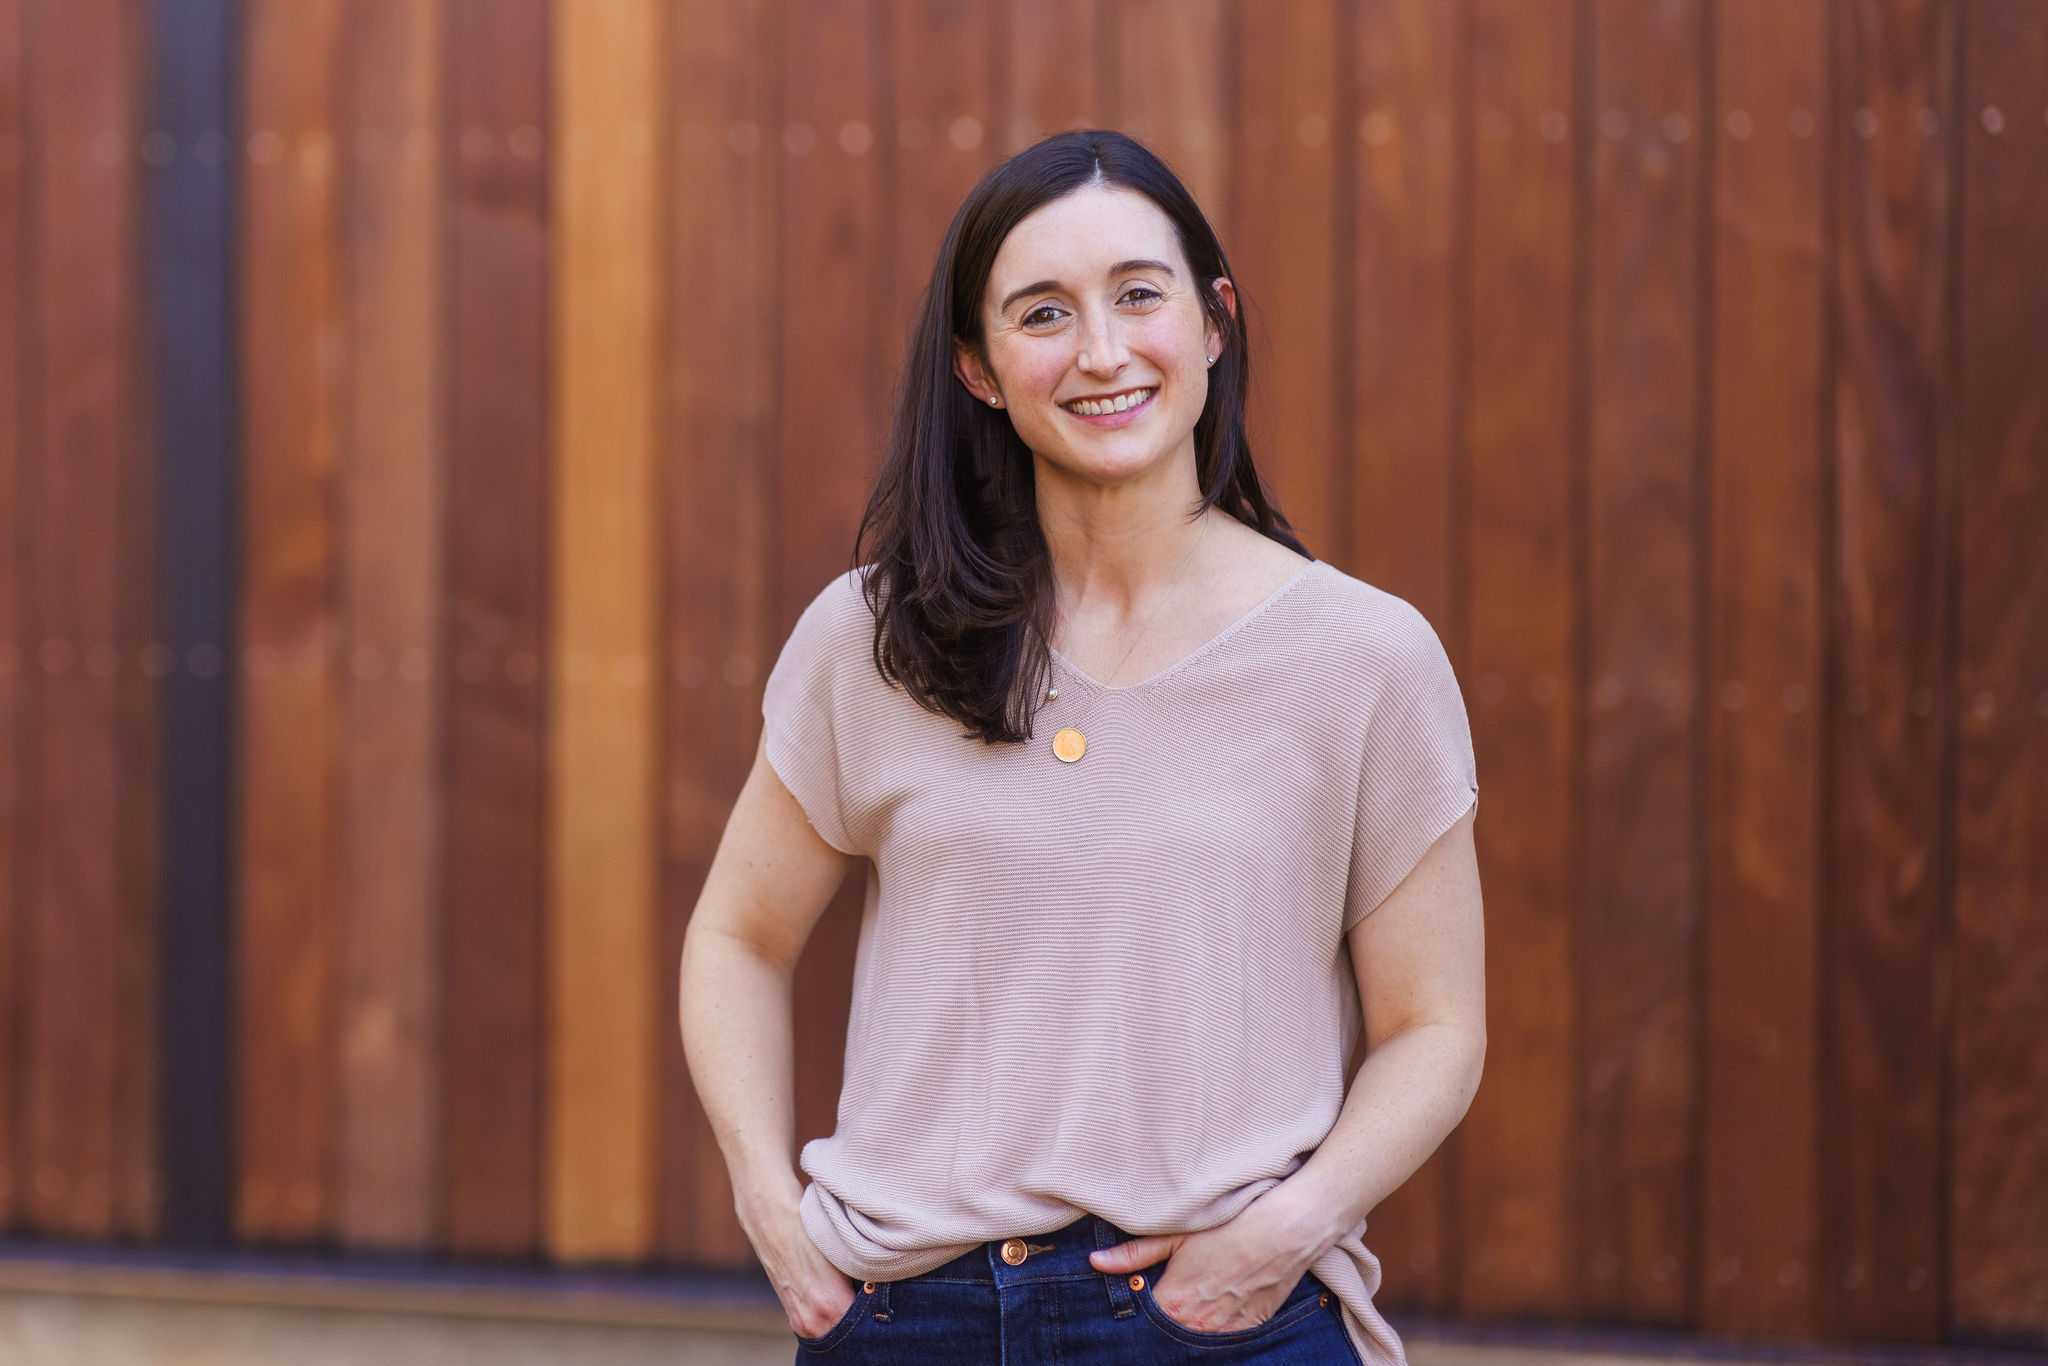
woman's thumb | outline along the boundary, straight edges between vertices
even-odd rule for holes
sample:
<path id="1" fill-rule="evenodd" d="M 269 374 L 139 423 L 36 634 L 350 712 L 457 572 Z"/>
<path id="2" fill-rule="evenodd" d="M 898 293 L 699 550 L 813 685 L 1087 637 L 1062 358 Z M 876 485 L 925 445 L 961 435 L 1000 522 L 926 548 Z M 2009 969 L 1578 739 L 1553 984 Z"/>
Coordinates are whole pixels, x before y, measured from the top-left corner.
<path id="1" fill-rule="evenodd" d="M 1168 1259 L 1186 1235 L 1142 1235 L 1109 1248 L 1097 1250 L 1090 1255 L 1091 1264 L 1103 1272 L 1127 1272 Z"/>

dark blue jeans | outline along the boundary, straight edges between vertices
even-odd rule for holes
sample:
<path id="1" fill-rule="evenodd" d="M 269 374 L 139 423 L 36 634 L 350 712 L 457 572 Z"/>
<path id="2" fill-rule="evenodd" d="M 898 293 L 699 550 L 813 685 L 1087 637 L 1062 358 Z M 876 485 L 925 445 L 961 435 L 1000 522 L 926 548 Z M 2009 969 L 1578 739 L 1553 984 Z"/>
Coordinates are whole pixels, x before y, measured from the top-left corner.
<path id="1" fill-rule="evenodd" d="M 1132 1235 L 1090 1213 L 1056 1231 L 990 1242 L 911 1279 L 855 1285 L 855 1299 L 845 1315 L 820 1338 L 798 1337 L 797 1366 L 828 1356 L 849 1366 L 1152 1366 L 1192 1362 L 1270 1366 L 1363 1366 L 1342 1323 L 1340 1304 L 1311 1273 L 1306 1273 L 1271 1318 L 1255 1327 L 1217 1334 L 1188 1328 L 1170 1318 L 1152 1297 L 1164 1260 L 1133 1275 L 1098 1271 L 1088 1262 L 1089 1253 L 1128 1240 Z"/>

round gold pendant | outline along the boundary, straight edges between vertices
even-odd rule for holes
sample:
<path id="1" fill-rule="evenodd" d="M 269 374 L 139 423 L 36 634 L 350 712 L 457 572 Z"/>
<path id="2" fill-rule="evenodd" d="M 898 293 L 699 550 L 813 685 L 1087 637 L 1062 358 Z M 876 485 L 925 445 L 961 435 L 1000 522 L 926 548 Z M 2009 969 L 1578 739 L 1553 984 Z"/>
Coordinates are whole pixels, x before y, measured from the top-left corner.
<path id="1" fill-rule="evenodd" d="M 1071 763 L 1078 760 L 1083 756 L 1086 746 L 1086 739 L 1079 730 L 1070 727 L 1060 729 L 1054 734 L 1051 744 L 1052 750 L 1056 757 L 1064 762 Z"/>

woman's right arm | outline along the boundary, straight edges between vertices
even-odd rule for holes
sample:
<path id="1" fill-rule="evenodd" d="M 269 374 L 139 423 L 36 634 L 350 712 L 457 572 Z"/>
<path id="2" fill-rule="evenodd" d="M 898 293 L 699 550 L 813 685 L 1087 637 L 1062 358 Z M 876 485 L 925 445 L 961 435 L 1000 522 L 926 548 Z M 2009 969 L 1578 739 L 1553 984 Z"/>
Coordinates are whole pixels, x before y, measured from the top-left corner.
<path id="1" fill-rule="evenodd" d="M 679 1019 L 688 1070 L 730 1175 L 737 1215 L 798 1334 L 818 1337 L 836 1322 L 853 1300 L 853 1287 L 806 1236 L 797 1214 L 801 1186 L 795 1166 L 792 976 L 802 949 L 847 874 L 863 860 L 836 850 L 820 837 L 757 745 L 753 765 L 734 805 L 687 927 L 679 970 Z"/>

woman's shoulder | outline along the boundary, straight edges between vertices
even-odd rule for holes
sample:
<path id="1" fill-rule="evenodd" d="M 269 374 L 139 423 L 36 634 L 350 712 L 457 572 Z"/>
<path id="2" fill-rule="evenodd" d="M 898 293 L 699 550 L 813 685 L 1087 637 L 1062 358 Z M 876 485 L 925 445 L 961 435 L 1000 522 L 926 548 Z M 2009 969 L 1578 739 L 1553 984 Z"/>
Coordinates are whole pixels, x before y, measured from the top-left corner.
<path id="1" fill-rule="evenodd" d="M 799 680 L 810 680 L 809 686 L 823 686 L 827 678 L 845 682 L 858 675 L 846 666 L 849 661 L 865 657 L 871 648 L 874 619 L 863 594 L 863 568 L 841 571 L 813 590 L 784 637 L 768 679 L 770 694 Z"/>
<path id="2" fill-rule="evenodd" d="M 1347 664 L 1376 669 L 1401 669 L 1429 663 L 1444 651 L 1438 632 L 1422 611 L 1402 596 L 1320 560 L 1312 566 L 1313 602 L 1319 609 L 1321 643 L 1339 653 Z"/>
<path id="3" fill-rule="evenodd" d="M 818 587 L 804 607 L 802 615 L 808 628 L 835 637 L 856 629 L 872 629 L 874 614 L 866 595 L 866 584 L 874 569 L 873 565 L 862 565 L 839 572 Z"/>

